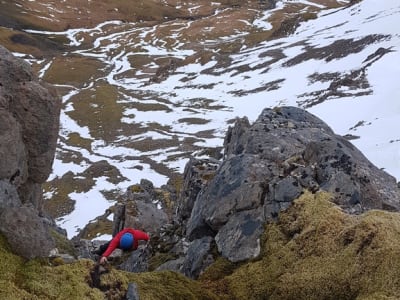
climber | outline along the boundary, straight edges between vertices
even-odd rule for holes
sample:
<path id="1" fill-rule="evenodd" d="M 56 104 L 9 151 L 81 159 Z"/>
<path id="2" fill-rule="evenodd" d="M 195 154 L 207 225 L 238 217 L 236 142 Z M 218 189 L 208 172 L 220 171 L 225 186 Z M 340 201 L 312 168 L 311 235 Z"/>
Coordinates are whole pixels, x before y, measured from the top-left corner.
<path id="1" fill-rule="evenodd" d="M 136 250 L 138 248 L 139 240 L 149 241 L 149 235 L 143 231 L 137 230 L 130 228 L 126 228 L 121 231 L 109 242 L 105 244 L 101 245 L 99 249 L 93 252 L 93 253 L 101 256 L 100 260 L 100 264 L 103 264 L 107 262 L 107 257 L 117 248 L 118 248 L 124 251 Z"/>

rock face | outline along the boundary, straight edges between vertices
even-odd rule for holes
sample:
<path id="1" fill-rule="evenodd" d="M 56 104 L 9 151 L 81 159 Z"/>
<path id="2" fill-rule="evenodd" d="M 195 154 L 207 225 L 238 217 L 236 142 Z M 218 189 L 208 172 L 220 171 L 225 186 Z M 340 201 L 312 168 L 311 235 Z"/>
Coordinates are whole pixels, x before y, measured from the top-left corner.
<path id="1" fill-rule="evenodd" d="M 372 209 L 400 211 L 400 195 L 395 178 L 374 166 L 360 151 L 344 138 L 336 134 L 321 120 L 304 110 L 293 107 L 283 107 L 275 109 L 265 109 L 254 123 L 250 124 L 246 118 L 239 119 L 226 135 L 224 146 L 224 159 L 211 177 L 209 173 L 206 180 L 200 181 L 201 173 L 197 171 L 199 165 L 207 165 L 205 161 L 191 160 L 186 167 L 184 182 L 186 186 L 186 192 L 182 193 L 178 200 L 178 218 L 182 223 L 184 236 L 189 242 L 188 249 L 198 249 L 194 251 L 186 251 L 183 258 L 174 261 L 197 262 L 194 264 L 182 263 L 179 271 L 190 277 L 196 278 L 209 263 L 212 244 L 215 243 L 219 253 L 234 263 L 257 257 L 260 252 L 260 237 L 267 222 L 276 220 L 279 213 L 289 207 L 294 199 L 298 198 L 305 189 L 313 192 L 324 190 L 333 194 L 335 203 L 348 213 L 356 214 Z M 213 164 L 208 169 L 202 166 L 201 170 L 213 170 Z M 159 268 L 163 269 L 170 264 L 169 262 Z M 175 269 L 177 264 L 172 264 Z M 193 266 L 193 270 L 187 267 Z"/>
<path id="2" fill-rule="evenodd" d="M 118 267 L 129 272 L 144 272 L 151 266 L 158 270 L 170 270 L 179 272 L 190 278 L 198 278 L 207 267 L 215 261 L 216 256 L 220 255 L 232 262 L 240 262 L 255 258 L 260 254 L 261 248 L 260 240 L 267 223 L 276 221 L 279 213 L 291 206 L 292 202 L 305 192 L 327 191 L 333 196 L 331 200 L 349 214 L 358 214 L 373 209 L 400 211 L 400 192 L 395 178 L 373 165 L 361 152 L 342 136 L 337 135 L 320 119 L 304 110 L 294 107 L 281 107 L 274 109 L 265 109 L 254 123 L 250 124 L 247 118 L 238 119 L 233 127 L 229 128 L 224 143 L 224 156 L 221 162 L 211 159 L 190 159 L 185 168 L 180 194 L 169 185 L 156 190 L 150 181 L 144 180 L 128 189 L 124 203 L 120 203 L 114 210 L 114 234 L 125 227 L 135 227 L 151 233 L 151 246 L 134 251 L 126 262 Z M 163 261 L 162 265 L 151 263 L 157 259 Z M 165 209 L 170 203 L 174 203 L 173 209 Z"/>
<path id="3" fill-rule="evenodd" d="M 0 46 L 0 189 L 0 229 L 17 253 L 27 257 L 43 256 L 53 247 L 54 243 L 48 232 L 47 227 L 50 219 L 46 221 L 40 217 L 43 213 L 42 192 L 41 184 L 45 182 L 50 173 L 54 157 L 58 133 L 59 117 L 61 102 L 51 90 L 38 80 L 33 73 L 29 64 L 21 59 L 16 58 L 4 48 Z"/>

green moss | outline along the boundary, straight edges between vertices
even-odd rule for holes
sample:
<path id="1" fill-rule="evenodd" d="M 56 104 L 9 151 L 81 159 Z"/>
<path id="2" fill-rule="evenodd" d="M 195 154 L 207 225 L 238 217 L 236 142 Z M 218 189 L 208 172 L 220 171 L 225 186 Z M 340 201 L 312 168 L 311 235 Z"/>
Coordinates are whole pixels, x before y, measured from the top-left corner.
<path id="1" fill-rule="evenodd" d="M 137 274 L 127 274 L 130 280 L 136 283 L 138 287 L 141 300 L 151 300 L 156 299 L 171 300 L 208 299 L 219 299 L 216 295 L 206 289 L 196 281 L 191 280 L 180 274 L 169 271 L 160 271 L 158 272 L 152 272 Z"/>
<path id="2" fill-rule="evenodd" d="M 91 261 L 83 260 L 73 264 L 56 267 L 52 267 L 48 265 L 47 260 L 38 259 L 27 261 L 12 253 L 4 237 L 0 234 L 0 299 L 13 299 L 17 300 L 24 299 L 65 299 L 65 294 L 71 299 L 104 299 L 104 295 L 98 290 L 91 288 L 87 283 L 86 279 L 93 264 Z"/>
<path id="3" fill-rule="evenodd" d="M 75 256 L 75 249 L 71 241 L 67 239 L 67 237 L 63 235 L 62 235 L 54 230 L 50 230 L 50 233 L 51 235 L 54 239 L 56 243 L 56 247 L 59 251 L 59 252 L 64 253 L 71 254 L 69 255 Z"/>
<path id="4" fill-rule="evenodd" d="M 176 259 L 177 258 L 168 253 L 158 253 L 150 258 L 149 261 L 149 270 L 152 271 L 164 263 L 168 261 Z"/>
<path id="5" fill-rule="evenodd" d="M 202 273 L 199 279 L 202 281 L 215 281 L 223 278 L 226 276 L 230 275 L 237 267 L 237 265 L 222 257 L 219 257 L 211 266 L 207 268 L 203 274 Z"/>
<path id="6" fill-rule="evenodd" d="M 20 284 L 22 288 L 39 299 L 65 299 L 66 295 L 71 299 L 104 299 L 104 295 L 100 290 L 92 288 L 87 284 L 89 272 L 93 266 L 93 262 L 86 260 L 81 260 L 73 264 L 63 265 L 54 267 L 44 265 L 37 261 L 34 260 L 29 262 L 20 270 L 19 275 L 21 281 Z"/>
<path id="7" fill-rule="evenodd" d="M 400 214 L 375 210 L 358 216 L 346 214 L 330 201 L 330 195 L 326 193 L 313 194 L 306 192 L 285 212 L 280 215 L 278 222 L 267 224 L 262 240 L 262 252 L 258 260 L 235 265 L 221 257 L 203 273 L 197 282 L 170 271 L 138 273 L 123 272 L 110 267 L 106 273 L 100 276 L 98 282 L 93 282 L 92 272 L 95 263 L 88 260 L 80 260 L 75 263 L 56 266 L 50 266 L 47 260 L 35 260 L 27 261 L 11 253 L 4 237 L 0 236 L 0 299 L 62 299 L 67 295 L 72 299 L 123 299 L 130 282 L 137 284 L 140 299 L 164 299 L 333 299 L 356 299 L 360 300 L 381 299 L 400 299 Z M 154 267 L 169 258 L 160 254 L 152 263 Z"/>
<path id="8" fill-rule="evenodd" d="M 0 295 L 0 299 L 25 299 L 28 294 L 23 291 L 20 291 L 18 287 L 15 284 L 16 278 L 16 274 L 18 270 L 23 264 L 24 260 L 20 257 L 12 254 L 5 238 L 0 234 Z"/>
<path id="9" fill-rule="evenodd" d="M 281 214 L 278 224 L 268 224 L 263 239 L 263 254 L 259 261 L 248 263 L 240 267 L 224 279 L 229 282 L 228 289 L 235 299 L 368 299 L 372 294 L 377 295 L 382 299 L 390 299 L 384 297 L 398 297 L 400 292 L 400 244 L 398 240 L 400 233 L 400 214 L 378 211 L 372 211 L 360 216 L 354 216 L 346 214 L 329 201 L 330 197 L 327 193 L 312 194 L 306 193 L 289 208 L 287 212 Z M 243 278 L 252 278 L 244 281 Z"/>

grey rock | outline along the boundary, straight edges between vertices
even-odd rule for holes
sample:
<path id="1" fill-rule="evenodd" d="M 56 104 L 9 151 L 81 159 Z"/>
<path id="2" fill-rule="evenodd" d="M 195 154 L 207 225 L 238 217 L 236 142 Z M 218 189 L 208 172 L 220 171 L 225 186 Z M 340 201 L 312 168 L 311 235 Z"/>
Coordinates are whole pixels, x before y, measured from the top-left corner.
<path id="1" fill-rule="evenodd" d="M 264 215 L 266 220 L 274 220 L 278 216 L 279 212 L 289 207 L 292 201 L 300 196 L 302 192 L 303 188 L 296 178 L 290 176 L 278 181 L 268 185 L 268 192 L 264 200 Z"/>
<path id="2" fill-rule="evenodd" d="M 214 261 L 211 254 L 209 253 L 211 248 L 211 244 L 214 238 L 206 236 L 205 236 L 205 237 L 193 241 L 190 245 L 183 263 L 181 270 L 183 274 L 190 278 L 196 279 L 205 269 L 207 267 Z"/>
<path id="3" fill-rule="evenodd" d="M 186 236 L 191 240 L 199 239 L 205 236 L 215 236 L 219 251 L 231 261 L 239 261 L 256 257 L 259 252 L 259 239 L 265 222 L 275 220 L 281 211 L 287 209 L 305 188 L 313 192 L 324 190 L 333 193 L 335 203 L 350 213 L 358 213 L 371 209 L 384 209 L 398 212 L 400 208 L 400 193 L 394 178 L 371 163 L 357 148 L 344 138 L 334 133 L 330 127 L 317 117 L 304 110 L 294 107 L 281 107 L 274 109 L 265 109 L 254 123 L 250 125 L 246 118 L 238 119 L 234 126 L 229 129 L 224 144 L 224 160 L 209 183 L 197 194 L 189 219 L 186 224 Z M 251 234 L 246 234 L 245 227 L 254 229 Z"/>
<path id="4" fill-rule="evenodd" d="M 148 271 L 148 260 L 150 256 L 150 251 L 145 247 L 139 247 L 139 248 L 131 253 L 127 260 L 126 260 L 121 264 L 119 266 L 120 269 L 129 272 L 139 273 L 140 272 L 144 272 Z"/>
<path id="5" fill-rule="evenodd" d="M 137 211 L 137 215 L 127 215 L 125 218 L 125 227 L 140 228 L 147 232 L 154 232 L 158 228 L 169 222 L 168 221 L 168 217 L 164 210 L 158 208 L 156 203 L 137 201 L 136 203 Z"/>
<path id="6" fill-rule="evenodd" d="M 216 243 L 219 251 L 223 256 L 233 262 L 237 262 L 256 257 L 260 254 L 260 237 L 264 230 L 264 221 L 262 208 L 258 208 L 260 209 L 240 212 L 231 217 L 227 223 L 221 228 L 215 238 Z"/>
<path id="7" fill-rule="evenodd" d="M 131 283 L 128 284 L 128 287 L 126 295 L 126 300 L 137 300 L 141 299 L 139 297 L 138 288 L 136 284 L 131 282 Z"/>
<path id="8" fill-rule="evenodd" d="M 0 179 L 7 180 L 17 188 L 20 200 L 24 203 L 32 203 L 40 213 L 42 206 L 42 196 L 40 184 L 44 183 L 50 174 L 54 157 L 58 135 L 59 118 L 61 103 L 61 99 L 56 96 L 52 88 L 39 80 L 33 73 L 29 64 L 23 60 L 15 57 L 7 50 L 0 46 L 0 152 L 2 159 L 0 165 Z"/>
<path id="9" fill-rule="evenodd" d="M 185 257 L 179 257 L 179 258 L 172 260 L 170 260 L 157 267 L 156 271 L 168 270 L 170 271 L 181 272 L 183 264 L 185 260 Z"/>
<path id="10" fill-rule="evenodd" d="M 50 228 L 56 228 L 55 223 L 45 217 L 43 209 L 43 193 L 41 184 L 45 182 L 50 174 L 55 153 L 58 131 L 61 100 L 51 87 L 40 81 L 34 74 L 29 64 L 25 61 L 15 57 L 4 47 L 0 46 L 0 154 L 2 158 L 0 162 L 0 232 L 6 237 L 14 252 L 24 257 L 29 258 L 47 256 L 54 247 L 55 243 L 49 232 Z"/>
<path id="11" fill-rule="evenodd" d="M 20 207 L 8 207 L 7 209 L 3 209 L 0 213 L 0 231 L 6 238 L 15 253 L 29 259 L 37 257 L 49 257 L 51 250 L 55 248 L 55 242 L 49 232 L 48 229 L 35 210 L 29 207 L 22 206 Z"/>
<path id="12" fill-rule="evenodd" d="M 335 193 L 335 202 L 340 205 L 346 210 L 350 212 L 354 211 L 354 206 L 358 204 L 359 208 L 354 212 L 360 212 L 372 209 L 383 209 L 397 212 L 400 208 L 400 195 L 395 178 L 375 166 L 353 145 L 348 141 L 342 137 L 336 135 L 328 139 L 318 141 L 308 144 L 304 151 L 304 160 L 309 165 L 313 165 L 316 173 L 315 179 L 323 189 Z"/>
<path id="13" fill-rule="evenodd" d="M 112 236 L 114 236 L 124 228 L 125 222 L 125 217 L 126 205 L 121 203 L 118 203 L 115 208 L 113 219 Z"/>
<path id="14" fill-rule="evenodd" d="M 161 205 L 156 197 L 156 193 L 152 183 L 147 180 L 141 180 L 140 184 L 132 188 L 128 188 L 126 195 L 126 200 L 123 204 L 123 207 L 119 207 L 114 219 L 119 221 L 119 225 L 113 228 L 113 232 L 117 229 L 121 230 L 121 229 L 126 227 L 137 228 L 152 234 L 156 233 L 158 229 L 169 222 L 168 214 L 162 209 Z"/>
<path id="15" fill-rule="evenodd" d="M 63 254 L 59 254 L 54 257 L 52 257 L 53 259 L 57 257 L 58 258 L 62 260 L 64 264 L 70 264 L 76 262 L 77 260 L 74 256 L 67 254 L 65 254 L 61 253 Z"/>
<path id="16" fill-rule="evenodd" d="M 0 161 L 0 179 L 5 179 L 17 187 L 17 188 L 27 180 L 28 174 L 28 156 L 25 145 L 23 141 L 21 125 L 18 122 L 12 115 L 12 113 L 8 111 L 0 109 L 0 155 L 2 159 Z"/>
<path id="17" fill-rule="evenodd" d="M 183 176 L 184 180 L 182 187 L 182 190 L 178 198 L 178 204 L 177 213 L 181 221 L 186 221 L 190 216 L 196 199 L 198 195 L 204 187 L 208 184 L 209 180 L 213 177 L 218 167 L 218 164 L 205 159 L 201 160 L 193 158 L 191 158 L 186 165 Z"/>
<path id="18" fill-rule="evenodd" d="M 17 207 L 21 206 L 20 200 L 16 189 L 15 186 L 4 180 L 0 180 L 0 211 L 4 210 L 2 209 L 7 209 L 7 207 Z"/>
<path id="19" fill-rule="evenodd" d="M 285 210 L 307 189 L 313 193 L 323 190 L 332 193 L 334 202 L 346 212 L 356 214 L 372 209 L 384 209 L 398 212 L 400 208 L 400 193 L 395 178 L 374 166 L 357 148 L 344 138 L 335 134 L 322 120 L 302 109 L 293 107 L 282 107 L 273 109 L 265 109 L 252 125 L 246 118 L 238 119 L 234 126 L 229 129 L 224 142 L 224 156 L 222 161 L 191 159 L 186 166 L 184 174 L 183 192 L 178 197 L 175 214 L 172 218 L 165 217 L 154 210 L 153 195 L 154 190 L 152 184 L 141 182 L 140 189 L 135 188 L 130 191 L 125 206 L 118 208 L 118 227 L 152 227 L 155 252 L 168 254 L 175 258 L 158 267 L 157 270 L 171 270 L 179 272 L 191 278 L 197 278 L 214 259 L 215 244 L 220 255 L 233 262 L 240 262 L 256 258 L 261 253 L 260 240 L 267 222 L 275 222 L 280 213 Z M 133 272 L 141 272 L 147 270 L 147 261 L 150 253 L 142 251 L 133 253 L 121 268 Z"/>
<path id="20" fill-rule="evenodd" d="M 260 206 L 262 202 L 262 195 L 264 192 L 262 185 L 264 178 L 268 177 L 270 172 L 267 166 L 254 155 L 245 155 L 241 154 L 224 161 L 214 177 L 210 182 L 206 189 L 199 197 L 195 204 L 190 218 L 187 224 L 187 234 L 190 239 L 198 238 L 204 235 L 214 235 L 229 219 L 235 211 L 248 210 L 256 208 Z"/>

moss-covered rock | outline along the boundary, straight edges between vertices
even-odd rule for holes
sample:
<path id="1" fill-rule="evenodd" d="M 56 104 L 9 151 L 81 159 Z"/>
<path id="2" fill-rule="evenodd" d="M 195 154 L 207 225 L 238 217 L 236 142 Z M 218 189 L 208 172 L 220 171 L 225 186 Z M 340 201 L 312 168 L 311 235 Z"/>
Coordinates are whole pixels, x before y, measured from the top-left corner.
<path id="1" fill-rule="evenodd" d="M 359 215 L 348 215 L 332 202 L 331 196 L 326 193 L 311 194 L 307 192 L 293 203 L 289 209 L 280 215 L 278 222 L 267 224 L 262 242 L 262 254 L 255 260 L 239 264 L 234 264 L 221 257 L 203 273 L 197 281 L 191 280 L 177 273 L 169 271 L 138 273 L 127 273 L 110 267 L 94 276 L 95 263 L 89 260 L 82 260 L 69 264 L 53 266 L 45 259 L 26 260 L 12 253 L 4 237 L 0 237 L 0 299 L 62 299 L 66 294 L 71 299 L 120 299 L 125 296 L 129 283 L 135 282 L 141 299 L 363 299 L 399 299 L 400 292 L 400 214 L 375 210 Z"/>
<path id="2" fill-rule="evenodd" d="M 400 294 L 400 214 L 374 210 L 358 216 L 348 215 L 330 201 L 330 195 L 326 193 L 311 194 L 307 193 L 294 202 L 293 206 L 280 215 L 279 222 L 267 225 L 263 239 L 263 254 L 258 261 L 247 263 L 237 268 L 232 274 L 222 278 L 219 287 L 226 285 L 232 299 L 397 299 Z"/>
<path id="3" fill-rule="evenodd" d="M 96 276 L 96 264 L 90 260 L 79 260 L 74 263 L 53 266 L 45 259 L 26 260 L 12 253 L 5 238 L 0 234 L 0 299 L 72 299 L 124 299 L 130 281 L 136 283 L 141 299 L 219 299 L 212 292 L 204 289 L 200 283 L 189 279 L 180 274 L 168 271 L 158 272 L 152 272 L 137 274 L 119 271 L 111 267 L 106 268 L 103 272 L 97 273 L 98 281 L 93 280 Z"/>

